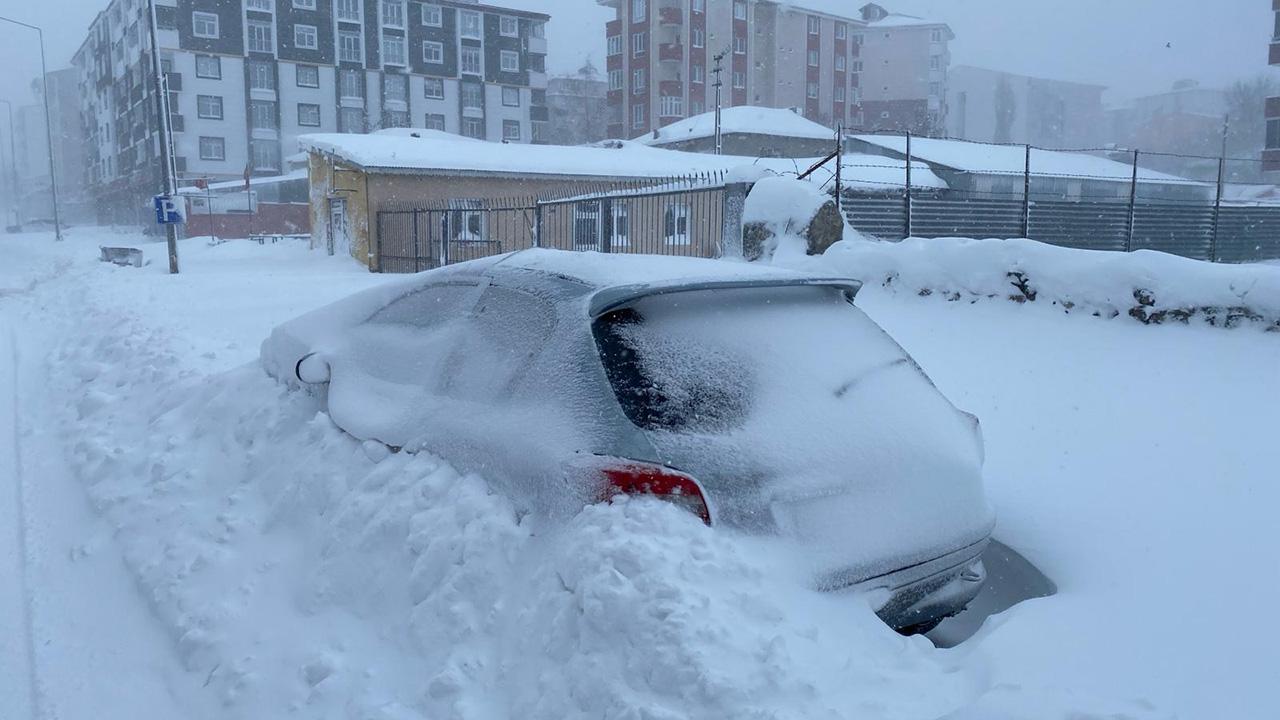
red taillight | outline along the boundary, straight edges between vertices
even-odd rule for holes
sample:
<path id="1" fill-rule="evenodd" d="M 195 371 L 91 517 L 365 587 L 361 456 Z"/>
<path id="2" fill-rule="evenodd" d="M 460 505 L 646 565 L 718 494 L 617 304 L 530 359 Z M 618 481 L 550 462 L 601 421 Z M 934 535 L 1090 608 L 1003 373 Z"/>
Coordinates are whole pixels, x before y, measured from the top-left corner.
<path id="1" fill-rule="evenodd" d="M 599 469 L 606 481 L 600 500 L 607 500 L 618 494 L 635 495 L 649 495 L 674 504 L 698 516 L 707 524 L 711 525 L 711 514 L 702 489 L 694 478 L 684 473 L 659 465 L 629 461 L 603 463 Z"/>

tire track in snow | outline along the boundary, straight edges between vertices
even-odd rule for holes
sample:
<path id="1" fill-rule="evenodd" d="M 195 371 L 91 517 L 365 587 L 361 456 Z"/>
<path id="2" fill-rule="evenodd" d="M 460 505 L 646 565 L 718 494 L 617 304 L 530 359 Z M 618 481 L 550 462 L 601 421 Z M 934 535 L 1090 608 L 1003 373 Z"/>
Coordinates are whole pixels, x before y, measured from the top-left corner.
<path id="1" fill-rule="evenodd" d="M 22 637 L 20 650 L 15 650 L 16 643 L 8 643 L 9 652 L 0 661 L 8 668 L 4 674 L 12 685 L 25 683 L 25 688 L 9 687 L 6 692 L 10 698 L 10 709 L 20 712 L 25 709 L 27 717 L 44 718 L 43 704 L 36 673 L 32 600 L 29 581 L 26 499 L 20 445 L 18 414 L 18 393 L 19 353 L 15 330 L 10 324 L 0 325 L 0 357 L 10 365 L 0 381 L 5 398 L 3 414 L 0 418 L 0 456 L 5 457 L 13 487 L 10 511 L 6 513 L 14 530 L 9 543 L 13 543 L 10 553 L 11 562 L 4 572 L 13 575 L 8 585 L 15 590 L 5 602 L 4 615 L 9 618 L 20 617 L 21 628 L 6 628 L 6 635 L 13 638 L 15 629 Z M 25 695 L 25 701 L 16 697 L 17 692 Z"/>

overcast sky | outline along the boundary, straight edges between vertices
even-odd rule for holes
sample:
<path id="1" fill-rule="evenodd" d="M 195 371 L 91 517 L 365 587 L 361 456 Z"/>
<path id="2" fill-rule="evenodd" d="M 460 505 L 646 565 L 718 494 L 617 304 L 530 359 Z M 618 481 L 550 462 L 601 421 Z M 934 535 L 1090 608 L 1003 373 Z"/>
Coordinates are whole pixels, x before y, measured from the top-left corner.
<path id="1" fill-rule="evenodd" d="M 1209 86 L 1223 86 L 1236 79 L 1267 71 L 1267 44 L 1273 30 L 1273 16 L 1265 0 L 947 0 L 881 0 L 890 9 L 949 22 L 957 37 L 953 45 L 953 63 L 977 65 L 1039 76 L 1096 83 L 1113 88 L 1106 98 L 1111 102 L 1167 89 L 1176 79 L 1191 78 Z M 603 24 L 612 14 L 593 0 L 491 0 L 492 4 L 545 11 L 554 16 L 549 29 L 549 70 L 554 73 L 572 72 L 589 57 L 603 68 L 604 42 Z M 67 66 L 94 15 L 106 5 L 106 0 L 0 0 L 0 15 L 45 27 L 50 69 Z M 0 22 L 0 97 L 20 103 L 31 102 L 29 83 L 40 71 L 34 32 Z M 860 0 L 806 0 L 795 4 L 853 16 Z"/>

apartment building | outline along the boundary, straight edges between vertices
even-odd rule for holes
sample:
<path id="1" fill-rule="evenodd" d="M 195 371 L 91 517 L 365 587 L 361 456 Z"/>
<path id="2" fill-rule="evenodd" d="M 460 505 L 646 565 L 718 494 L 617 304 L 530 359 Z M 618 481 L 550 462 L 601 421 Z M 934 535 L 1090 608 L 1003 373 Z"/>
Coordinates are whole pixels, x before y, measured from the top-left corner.
<path id="1" fill-rule="evenodd" d="M 1268 173 L 1280 173 L 1280 97 L 1271 97 L 1266 100 L 1265 106 L 1266 130 L 1266 140 L 1262 158 L 1262 171 Z M 1280 0 L 1272 0 L 1272 7 L 1275 17 L 1273 35 L 1269 45 L 1269 66 L 1280 66 Z"/>
<path id="2" fill-rule="evenodd" d="M 478 138 L 526 143 L 539 141 L 546 124 L 545 25 L 550 16 L 458 0 L 155 0 L 157 43 L 169 86 L 175 162 L 180 183 L 281 174 L 294 154 L 298 135 L 319 132 L 363 133 L 390 127 L 426 127 Z M 146 0 L 114 0 L 96 19 L 73 61 L 80 74 L 83 109 L 89 137 L 89 182 L 98 189 L 99 205 L 132 213 L 160 186 L 159 146 Z"/>
<path id="3" fill-rule="evenodd" d="M 948 43 L 955 37 L 945 24 L 893 13 L 876 4 L 865 5 L 854 19 L 774 0 L 597 0 L 600 4 L 614 9 L 617 16 L 606 24 L 610 137 L 636 137 L 715 107 L 715 57 L 722 53 L 721 102 L 724 107 L 750 105 L 798 109 L 806 118 L 832 127 L 838 124 L 861 129 L 911 129 L 921 133 L 940 130 L 945 115 L 945 73 L 950 62 Z"/>

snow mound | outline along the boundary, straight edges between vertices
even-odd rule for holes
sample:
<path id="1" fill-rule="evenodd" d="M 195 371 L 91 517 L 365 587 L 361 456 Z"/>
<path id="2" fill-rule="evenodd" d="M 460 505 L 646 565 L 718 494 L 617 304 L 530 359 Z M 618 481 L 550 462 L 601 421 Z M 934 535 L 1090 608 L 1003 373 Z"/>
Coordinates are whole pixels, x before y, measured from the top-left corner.
<path id="1" fill-rule="evenodd" d="M 834 244 L 821 258 L 787 257 L 780 264 L 812 271 L 818 269 L 857 278 L 869 286 L 951 300 L 1004 299 L 1055 305 L 1067 312 L 1083 312 L 1102 317 L 1128 316 L 1148 324 L 1198 321 L 1225 327 L 1247 324 L 1280 330 L 1280 267 L 1263 264 L 1233 265 L 1209 263 L 1148 250 L 1125 253 L 1065 248 L 1024 239 L 910 239 L 894 243 L 857 240 Z"/>

